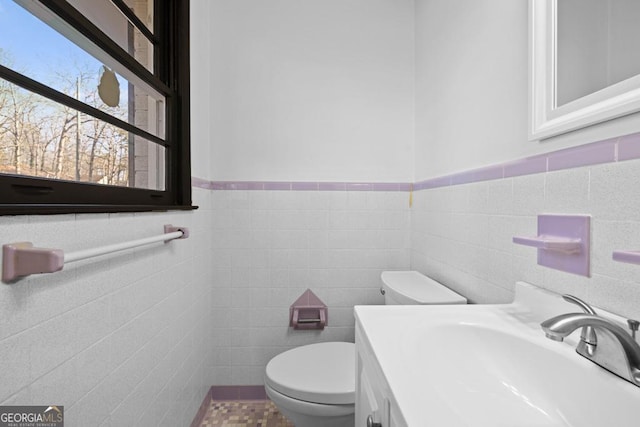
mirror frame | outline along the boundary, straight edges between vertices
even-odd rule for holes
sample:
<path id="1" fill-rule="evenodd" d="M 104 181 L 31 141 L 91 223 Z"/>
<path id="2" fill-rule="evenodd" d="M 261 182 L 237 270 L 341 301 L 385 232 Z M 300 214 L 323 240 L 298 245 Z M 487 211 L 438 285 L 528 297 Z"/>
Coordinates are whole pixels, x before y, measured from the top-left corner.
<path id="1" fill-rule="evenodd" d="M 556 87 L 557 21 L 557 0 L 529 0 L 529 133 L 529 140 L 541 140 L 640 111 L 640 74 L 639 74 L 556 108 Z"/>

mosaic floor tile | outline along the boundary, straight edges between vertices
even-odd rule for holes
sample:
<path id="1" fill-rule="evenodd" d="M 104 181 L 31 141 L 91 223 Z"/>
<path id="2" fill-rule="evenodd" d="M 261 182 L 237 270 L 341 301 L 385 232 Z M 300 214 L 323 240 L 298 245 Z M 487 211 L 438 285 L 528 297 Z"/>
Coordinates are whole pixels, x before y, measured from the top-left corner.
<path id="1" fill-rule="evenodd" d="M 254 400 L 250 401 L 212 401 L 200 427 L 294 427 L 292 423 L 283 416 L 272 402 L 268 400 Z"/>

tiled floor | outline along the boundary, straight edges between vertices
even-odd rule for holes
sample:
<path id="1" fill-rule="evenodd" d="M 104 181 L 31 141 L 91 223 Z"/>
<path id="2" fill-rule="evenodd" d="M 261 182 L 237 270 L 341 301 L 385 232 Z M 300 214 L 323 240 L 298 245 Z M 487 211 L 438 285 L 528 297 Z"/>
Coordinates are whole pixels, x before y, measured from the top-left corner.
<path id="1" fill-rule="evenodd" d="M 289 421 L 280 413 L 272 402 L 268 400 L 238 400 L 236 401 L 212 401 L 202 422 L 201 427 L 216 427 L 220 426 L 231 427 L 293 427 L 293 423 Z"/>

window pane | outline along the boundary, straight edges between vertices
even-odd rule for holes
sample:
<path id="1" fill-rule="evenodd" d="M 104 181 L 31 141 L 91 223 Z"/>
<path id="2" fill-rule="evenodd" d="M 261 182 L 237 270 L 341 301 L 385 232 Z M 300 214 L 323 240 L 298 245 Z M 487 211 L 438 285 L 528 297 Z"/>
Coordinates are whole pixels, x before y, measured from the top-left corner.
<path id="1" fill-rule="evenodd" d="M 98 60 L 26 10 L 9 0 L 0 0 L 0 64 L 17 71 L 52 88 L 71 96 L 159 137 L 164 139 L 164 120 L 165 98 L 161 95 L 140 84 L 130 82 L 119 74 L 113 73 Z"/>
<path id="2" fill-rule="evenodd" d="M 154 0 L 123 0 L 127 5 L 142 22 L 145 25 L 147 29 L 154 33 L 153 19 L 154 11 L 153 12 Z"/>
<path id="3" fill-rule="evenodd" d="M 129 53 L 142 65 L 146 67 L 149 71 L 153 72 L 153 44 L 123 15 L 121 11 L 108 0 L 67 0 L 71 5 L 89 19 L 102 31 L 106 34 L 122 48 Z M 146 9 L 148 2 L 153 3 L 153 0 L 146 1 L 142 0 L 136 0 L 137 8 L 141 11 Z M 146 23 L 149 20 L 145 17 L 142 21 Z"/>
<path id="4" fill-rule="evenodd" d="M 164 190 L 165 158 L 164 148 L 110 124 L 54 102 L 0 79 L 0 172 L 5 173 L 119 186 L 125 186 L 158 190 Z"/>

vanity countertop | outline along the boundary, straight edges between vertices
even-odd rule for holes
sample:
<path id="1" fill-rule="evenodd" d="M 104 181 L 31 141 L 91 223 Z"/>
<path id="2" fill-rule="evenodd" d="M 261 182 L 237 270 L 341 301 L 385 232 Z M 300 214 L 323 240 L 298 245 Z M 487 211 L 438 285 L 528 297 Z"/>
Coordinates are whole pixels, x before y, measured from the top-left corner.
<path id="1" fill-rule="evenodd" d="M 492 305 L 411 306 L 358 306 L 354 309 L 363 347 L 370 349 L 408 426 L 433 425 L 451 427 L 463 426 L 510 427 L 517 425 L 540 426 L 637 426 L 640 403 L 640 389 L 608 372 L 575 352 L 579 330 L 560 343 L 546 339 L 539 325 L 542 321 L 558 314 L 577 311 L 574 306 L 562 300 L 558 295 L 519 281 L 515 300 L 512 304 Z"/>

